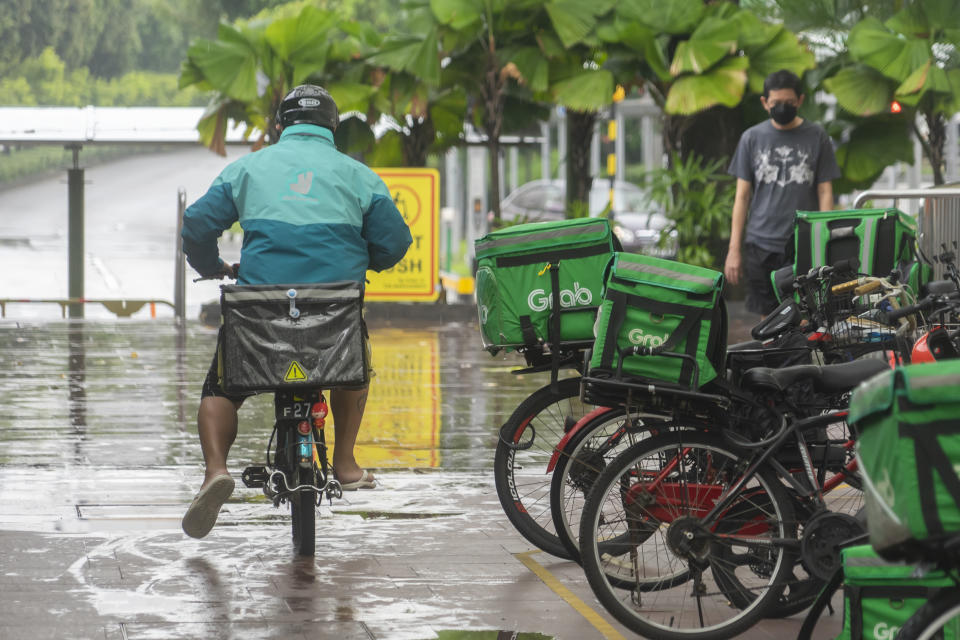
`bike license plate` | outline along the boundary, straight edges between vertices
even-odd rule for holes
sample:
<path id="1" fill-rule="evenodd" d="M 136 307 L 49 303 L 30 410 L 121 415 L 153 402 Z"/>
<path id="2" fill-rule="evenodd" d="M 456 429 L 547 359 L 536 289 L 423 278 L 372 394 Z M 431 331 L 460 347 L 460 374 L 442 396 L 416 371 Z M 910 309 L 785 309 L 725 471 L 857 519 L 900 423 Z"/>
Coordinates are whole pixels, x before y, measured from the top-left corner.
<path id="1" fill-rule="evenodd" d="M 312 402 L 303 400 L 290 400 L 292 401 L 276 405 L 276 419 L 309 419 L 311 415 Z"/>

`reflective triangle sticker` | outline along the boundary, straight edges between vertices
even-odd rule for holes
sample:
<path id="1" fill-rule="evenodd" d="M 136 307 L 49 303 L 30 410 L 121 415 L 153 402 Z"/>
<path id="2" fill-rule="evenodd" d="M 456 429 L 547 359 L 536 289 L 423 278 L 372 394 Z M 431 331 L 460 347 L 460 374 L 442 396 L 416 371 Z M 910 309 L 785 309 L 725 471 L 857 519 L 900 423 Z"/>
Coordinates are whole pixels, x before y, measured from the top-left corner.
<path id="1" fill-rule="evenodd" d="M 302 366 L 296 361 L 292 361 L 288 368 L 284 378 L 284 382 L 295 382 L 308 380 Z"/>

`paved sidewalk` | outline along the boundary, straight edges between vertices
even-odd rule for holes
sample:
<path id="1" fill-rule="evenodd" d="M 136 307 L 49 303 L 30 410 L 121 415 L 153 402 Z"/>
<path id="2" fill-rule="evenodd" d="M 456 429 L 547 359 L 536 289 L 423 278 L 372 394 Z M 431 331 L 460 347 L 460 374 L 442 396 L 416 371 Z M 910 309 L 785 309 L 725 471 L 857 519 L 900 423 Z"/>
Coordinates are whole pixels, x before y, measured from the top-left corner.
<path id="1" fill-rule="evenodd" d="M 373 329 L 374 356 L 389 360 L 372 387 L 368 416 L 373 426 L 361 433 L 362 463 L 377 469 L 380 489 L 350 493 L 321 510 L 316 558 L 297 558 L 291 551 L 289 516 L 254 490 L 238 487 L 212 534 L 200 542 L 183 535 L 179 519 L 201 481 L 200 455 L 194 428 L 198 391 L 212 351 L 215 332 L 192 323 L 182 335 L 165 321 L 148 322 L 0 324 L 0 637 L 4 640 L 84 639 L 115 640 L 222 638 L 462 639 L 498 638 L 498 631 L 537 633 L 565 640 L 584 640 L 637 637 L 612 619 L 593 597 L 580 567 L 533 549 L 513 528 L 499 506 L 491 471 L 498 425 L 541 380 L 512 376 L 515 358 L 491 358 L 477 349 L 474 326 L 457 326 L 434 329 Z M 241 433 L 231 453 L 231 471 L 237 476 L 244 465 L 261 458 L 269 430 L 252 428 L 273 410 L 259 397 L 243 407 Z M 743 638 L 795 638 L 800 619 L 762 622 Z M 840 627 L 839 614 L 823 622 L 821 638 L 833 637 Z M 492 635 L 446 635 L 448 631 L 489 631 Z"/>

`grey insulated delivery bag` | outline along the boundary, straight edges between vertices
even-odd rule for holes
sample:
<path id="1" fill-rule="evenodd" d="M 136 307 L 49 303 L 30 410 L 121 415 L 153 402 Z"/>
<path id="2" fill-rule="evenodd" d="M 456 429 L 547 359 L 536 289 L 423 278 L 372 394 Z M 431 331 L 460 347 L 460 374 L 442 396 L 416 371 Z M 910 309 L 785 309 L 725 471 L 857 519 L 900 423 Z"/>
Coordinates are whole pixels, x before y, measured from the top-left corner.
<path id="1" fill-rule="evenodd" d="M 225 285 L 221 287 L 221 304 L 223 319 L 223 335 L 219 353 L 219 366 L 223 389 L 229 393 L 359 386 L 366 384 L 369 376 L 365 344 L 366 331 L 362 316 L 362 290 L 359 282 L 350 282 L 302 285 Z"/>

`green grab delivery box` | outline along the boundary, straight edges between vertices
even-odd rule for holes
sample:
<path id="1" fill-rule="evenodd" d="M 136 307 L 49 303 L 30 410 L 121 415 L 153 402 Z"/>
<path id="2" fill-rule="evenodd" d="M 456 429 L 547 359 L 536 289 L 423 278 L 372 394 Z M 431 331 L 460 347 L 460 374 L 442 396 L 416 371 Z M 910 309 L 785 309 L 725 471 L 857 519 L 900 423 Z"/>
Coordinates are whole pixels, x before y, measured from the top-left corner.
<path id="1" fill-rule="evenodd" d="M 835 264 L 839 260 L 858 258 L 860 273 L 884 278 L 894 269 L 900 269 L 904 280 L 912 286 L 915 295 L 919 295 L 919 287 L 930 279 L 930 266 L 917 260 L 915 253 L 917 222 L 913 217 L 896 208 L 828 211 L 797 211 L 795 221 L 795 273 L 806 273 L 812 267 Z"/>
<path id="2" fill-rule="evenodd" d="M 721 296 L 723 273 L 670 260 L 628 253 L 615 253 L 607 270 L 603 295 L 596 323 L 596 340 L 592 350 L 589 366 L 590 377 L 617 377 L 697 387 L 713 379 L 723 371 L 726 345 L 726 318 Z M 619 375 L 617 370 L 621 354 L 634 347 L 648 347 L 674 354 L 684 354 L 690 358 L 681 358 L 669 355 L 625 355 Z"/>
<path id="3" fill-rule="evenodd" d="M 485 348 L 492 351 L 544 344 L 579 342 L 590 344 L 593 339 L 593 325 L 602 290 L 604 269 L 614 249 L 614 241 L 609 222 L 606 218 L 580 218 L 559 221 L 522 224 L 491 232 L 474 243 L 477 261 L 476 292 L 481 334 Z M 560 324 L 559 338 L 553 335 L 555 322 Z M 559 319 L 553 316 L 554 306 L 559 306 Z"/>
<path id="4" fill-rule="evenodd" d="M 922 557 L 935 552 L 938 543 L 960 532 L 960 360 L 954 359 L 934 363 L 910 365 L 879 374 L 860 385 L 851 398 L 848 421 L 858 432 L 856 455 L 864 486 L 865 504 L 871 543 L 885 558 Z"/>
<path id="5" fill-rule="evenodd" d="M 899 562 L 889 562 L 879 557 L 870 545 L 861 545 L 842 549 L 842 557 L 844 577 L 844 614 L 842 631 L 834 640 L 894 640 L 900 628 L 917 610 L 942 589 L 954 587 L 953 580 L 942 571 L 929 571 L 920 576 L 916 566 Z M 960 619 L 952 619 L 944 629 L 943 640 L 960 640 Z"/>
<path id="6" fill-rule="evenodd" d="M 895 208 L 828 211 L 797 211 L 796 216 L 795 240 L 796 246 L 796 273 L 805 273 L 812 267 L 833 264 L 842 259 L 855 258 L 859 260 L 861 273 L 883 277 L 902 263 L 912 261 L 913 247 L 917 233 L 917 224 L 914 218 Z"/>

